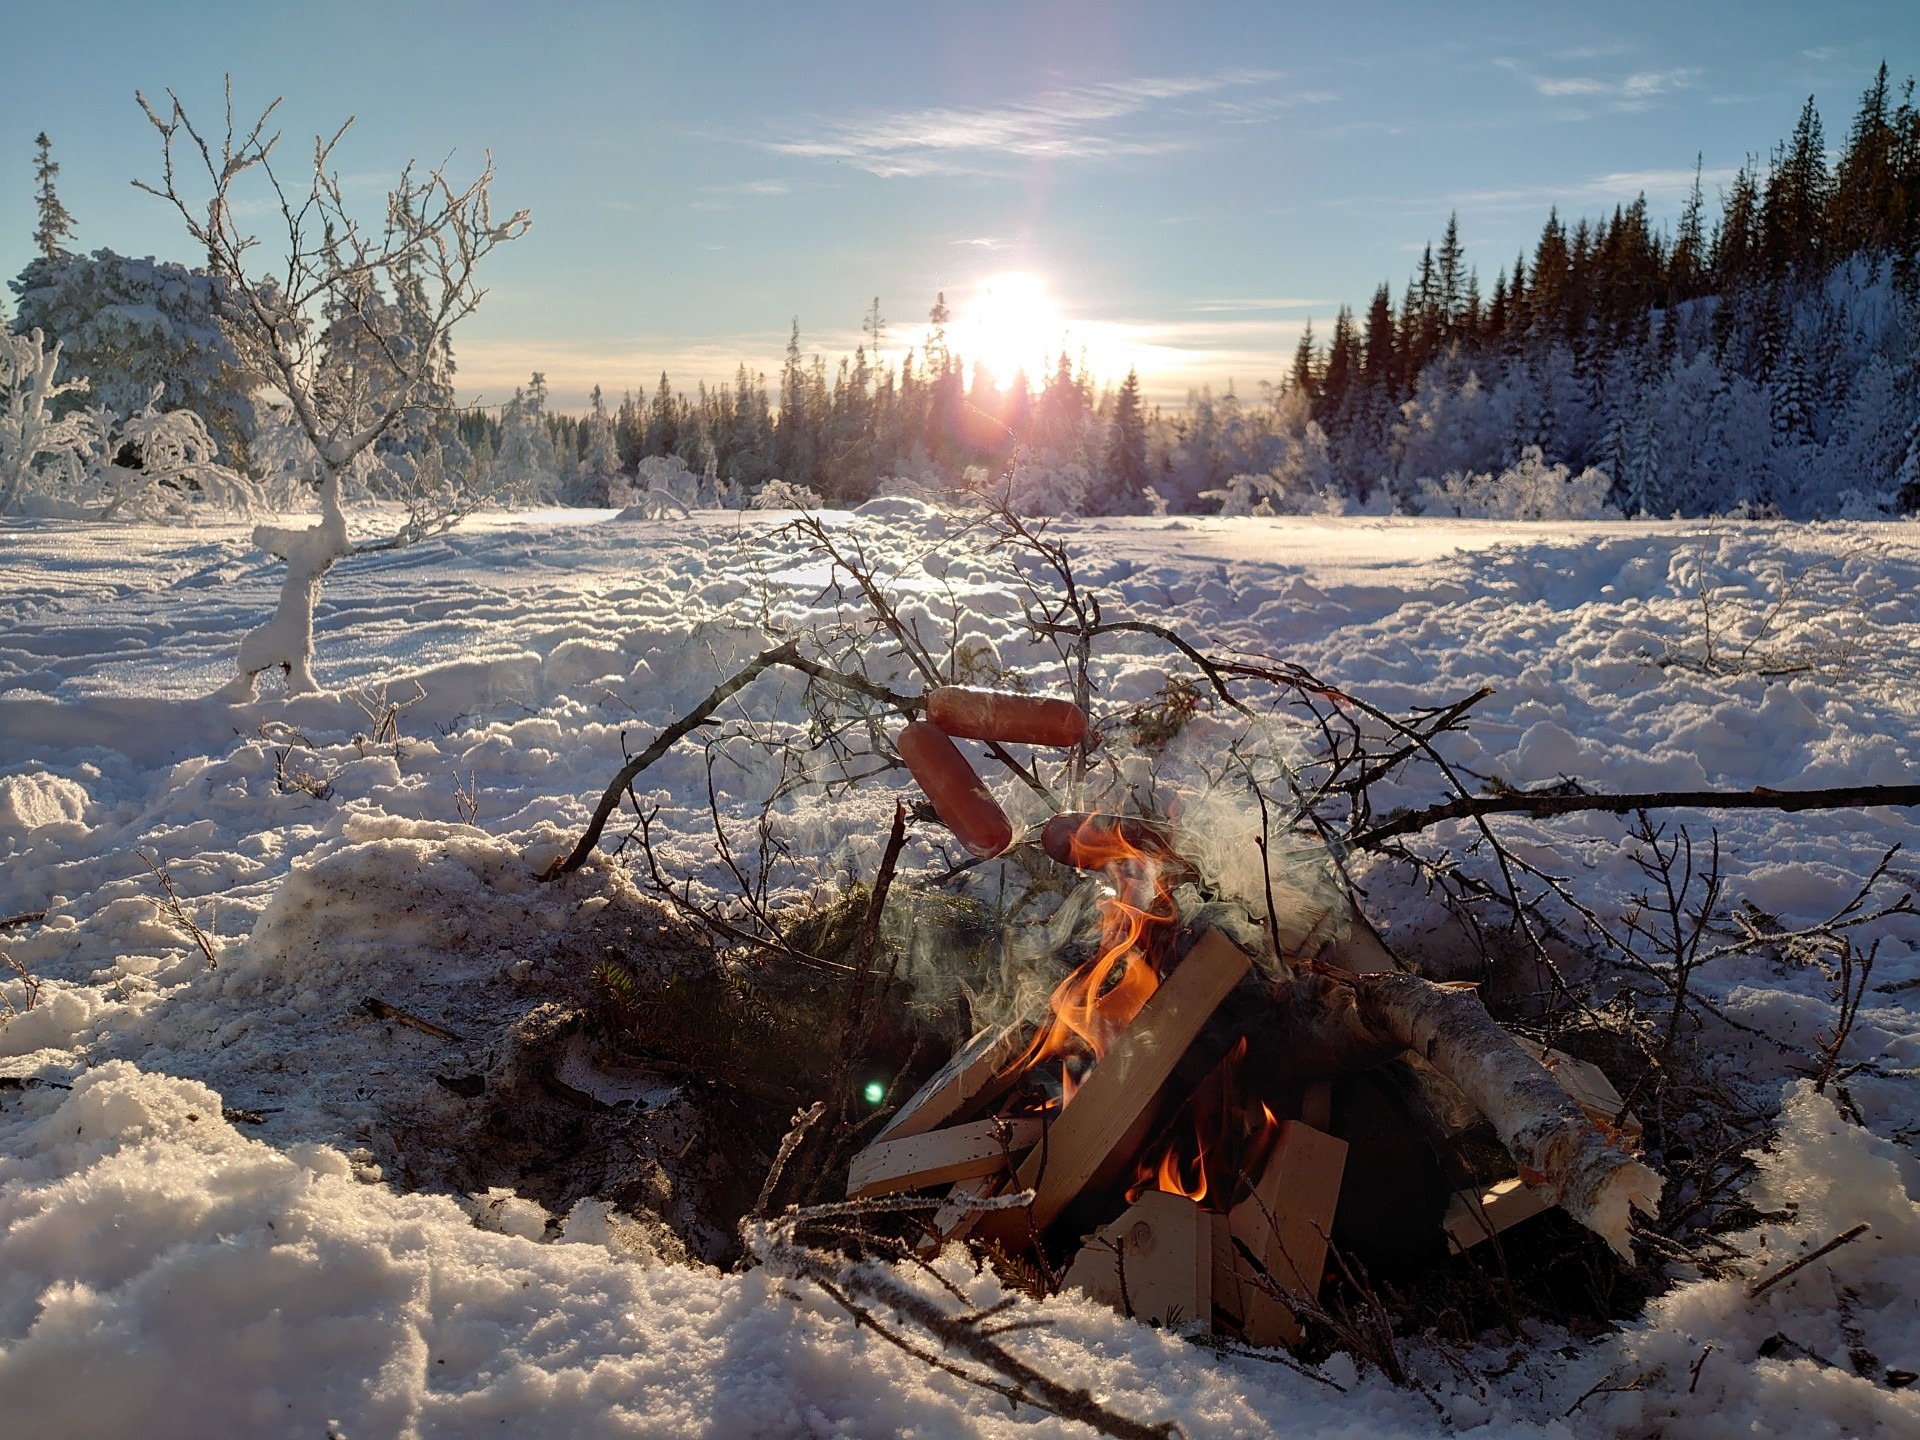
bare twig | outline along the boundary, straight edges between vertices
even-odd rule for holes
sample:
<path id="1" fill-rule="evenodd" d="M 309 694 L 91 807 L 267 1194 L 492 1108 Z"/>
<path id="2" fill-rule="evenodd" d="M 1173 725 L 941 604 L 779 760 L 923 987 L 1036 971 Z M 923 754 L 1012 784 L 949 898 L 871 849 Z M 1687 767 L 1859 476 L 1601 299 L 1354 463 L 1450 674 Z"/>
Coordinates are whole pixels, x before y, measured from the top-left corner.
<path id="1" fill-rule="evenodd" d="M 742 1228 L 750 1253 L 779 1274 L 811 1283 L 882 1339 L 927 1364 L 1020 1405 L 1079 1422 L 1116 1440 L 1171 1440 L 1184 1434 L 1174 1422 L 1146 1423 L 1121 1414 L 1104 1405 L 1086 1388 L 1069 1386 L 1049 1376 L 1001 1344 L 997 1336 L 1035 1326 L 1023 1321 L 1012 1326 L 996 1323 L 1008 1305 L 951 1310 L 907 1284 L 885 1266 L 851 1260 L 795 1243 L 793 1230 L 815 1213 L 795 1211 L 774 1224 L 751 1222 Z M 908 1331 L 908 1325 L 928 1338 L 929 1344 Z"/>
<path id="2" fill-rule="evenodd" d="M 372 1017 L 401 1025 L 443 1040 L 464 1044 L 464 1037 L 450 1030 L 374 997 L 366 997 L 359 1008 Z"/>
<path id="3" fill-rule="evenodd" d="M 0 951 L 0 964 L 17 976 L 23 988 L 23 1003 L 16 1005 L 4 992 L 0 992 L 0 1007 L 4 1007 L 4 1014 L 0 1014 L 0 1018 L 9 1018 L 30 1011 L 35 1007 L 42 982 L 32 975 L 25 964 L 7 952 Z"/>
<path id="4" fill-rule="evenodd" d="M 1871 1227 L 1867 1222 L 1860 1222 L 1806 1255 L 1780 1268 L 1750 1285 L 1747 1291 L 1748 1299 L 1755 1298 L 1808 1265 L 1858 1238 Z"/>
<path id="5" fill-rule="evenodd" d="M 136 852 L 158 882 L 162 892 L 162 898 L 158 900 L 149 899 L 159 913 L 177 930 L 191 938 L 206 960 L 208 969 L 218 968 L 218 955 L 213 940 L 193 919 L 176 892 L 170 875 L 166 870 L 143 852 Z"/>
<path id="6" fill-rule="evenodd" d="M 639 774 L 665 755 L 675 743 L 707 721 L 731 697 L 768 670 L 780 666 L 796 669 L 815 678 L 890 704 L 907 714 L 919 703 L 914 698 L 898 694 L 863 677 L 835 672 L 801 655 L 798 640 L 790 640 L 761 653 L 713 689 L 705 699 L 663 731 L 641 754 L 629 760 L 605 789 L 585 832 L 570 853 L 537 875 L 543 882 L 578 870 L 590 856 L 607 823 Z"/>

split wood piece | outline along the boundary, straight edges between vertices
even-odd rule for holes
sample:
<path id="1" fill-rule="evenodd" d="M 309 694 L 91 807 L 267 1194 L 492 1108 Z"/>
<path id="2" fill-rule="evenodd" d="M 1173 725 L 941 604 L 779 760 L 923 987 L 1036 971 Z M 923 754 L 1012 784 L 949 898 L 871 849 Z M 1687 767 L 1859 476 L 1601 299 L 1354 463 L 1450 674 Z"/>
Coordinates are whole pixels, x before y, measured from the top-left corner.
<path id="1" fill-rule="evenodd" d="M 927 1187 L 1005 1171 L 1009 1152 L 1018 1156 L 1041 1138 L 1043 1123 L 1037 1116 L 1000 1120 L 989 1118 L 950 1128 L 872 1145 L 855 1157 L 849 1170 L 848 1198 L 859 1198 Z"/>
<path id="2" fill-rule="evenodd" d="M 1211 1216 L 1187 1196 L 1158 1190 L 1148 1192 L 1080 1249 L 1062 1282 L 1139 1320 L 1166 1326 L 1199 1320 L 1203 1328 L 1210 1327 L 1213 1304 L 1213 1249 Z"/>
<path id="3" fill-rule="evenodd" d="M 1229 1234 L 1257 1259 L 1274 1285 L 1300 1301 L 1316 1301 L 1348 1148 L 1347 1143 L 1295 1120 L 1281 1123 L 1274 1145 L 1250 1196 L 1233 1207 L 1227 1215 Z M 1247 1343 L 1258 1346 L 1298 1345 L 1303 1331 L 1290 1306 L 1251 1279 L 1242 1267 L 1236 1271 L 1242 1333 Z"/>
<path id="4" fill-rule="evenodd" d="M 1251 968 L 1251 958 L 1220 931 L 1208 930 L 1149 998 L 1051 1126 L 1043 1142 L 1020 1167 L 1013 1187 L 1035 1189 L 1036 1197 L 1030 1209 L 995 1212 L 983 1220 L 979 1233 L 1010 1251 L 1025 1248 L 1032 1237 L 1045 1230 L 1085 1188 L 1115 1182 L 1133 1157 L 1126 1140 L 1141 1122 L 1150 1121 L 1161 1090 L 1186 1051 L 1219 1006 Z"/>
<path id="5" fill-rule="evenodd" d="M 1442 1222 L 1450 1250 L 1458 1253 L 1554 1206 L 1551 1196 L 1527 1185 L 1519 1177 L 1511 1177 L 1482 1191 L 1478 1187 L 1455 1192 Z"/>
<path id="6" fill-rule="evenodd" d="M 964 1239 L 973 1229 L 985 1212 L 973 1207 L 974 1203 L 990 1199 L 999 1192 L 1005 1175 L 997 1173 L 964 1180 L 955 1184 L 940 1207 L 928 1222 L 933 1233 L 922 1240 L 917 1247 L 922 1255 L 930 1256 L 939 1252 L 947 1243 Z"/>
<path id="7" fill-rule="evenodd" d="M 1030 1021 L 1019 1021 L 979 1032 L 912 1095 L 879 1133 L 874 1143 L 920 1135 L 965 1116 L 968 1109 L 989 1104 L 1018 1077 L 1007 1076 L 1007 1085 L 996 1086 L 994 1082 L 1028 1043 L 1034 1026 Z"/>
<path id="8" fill-rule="evenodd" d="M 1617 1090 L 1597 1066 L 1555 1049 L 1545 1049 L 1539 1055 L 1540 1062 L 1591 1120 L 1621 1132 L 1632 1144 L 1639 1145 L 1643 1132 L 1641 1122 L 1625 1105 Z"/>

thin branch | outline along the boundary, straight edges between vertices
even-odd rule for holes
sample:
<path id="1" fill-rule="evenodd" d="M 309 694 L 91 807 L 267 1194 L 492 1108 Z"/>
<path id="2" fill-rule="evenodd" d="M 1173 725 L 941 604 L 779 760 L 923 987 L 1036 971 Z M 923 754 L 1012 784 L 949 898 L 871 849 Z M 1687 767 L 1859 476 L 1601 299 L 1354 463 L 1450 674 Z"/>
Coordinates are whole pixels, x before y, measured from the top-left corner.
<path id="1" fill-rule="evenodd" d="M 1525 793 L 1465 797 L 1402 815 L 1354 835 L 1348 842 L 1357 848 L 1377 848 L 1387 839 L 1422 831 L 1451 819 L 1475 819 L 1501 813 L 1522 814 L 1537 818 L 1589 812 L 1628 814 L 1638 810 L 1682 808 L 1797 812 L 1806 810 L 1920 806 L 1920 784 L 1833 787 L 1813 790 L 1781 790 L 1759 785 L 1749 790 L 1652 791 L 1604 795 L 1533 794 Z"/>
<path id="2" fill-rule="evenodd" d="M 1755 1298 L 1801 1269 L 1846 1244 L 1858 1238 L 1871 1227 L 1867 1222 L 1860 1222 L 1806 1255 L 1788 1264 L 1748 1287 L 1748 1299 Z"/>

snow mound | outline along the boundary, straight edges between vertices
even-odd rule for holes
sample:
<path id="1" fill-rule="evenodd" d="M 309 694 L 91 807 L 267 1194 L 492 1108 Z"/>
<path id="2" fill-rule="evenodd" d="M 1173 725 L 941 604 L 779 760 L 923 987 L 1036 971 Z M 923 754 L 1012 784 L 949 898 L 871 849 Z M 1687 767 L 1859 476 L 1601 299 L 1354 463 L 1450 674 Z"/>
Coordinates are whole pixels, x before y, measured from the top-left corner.
<path id="1" fill-rule="evenodd" d="M 321 1144 L 281 1151 L 242 1136 L 221 1119 L 221 1097 L 204 1085 L 111 1062 L 81 1076 L 68 1096 L 35 1090 L 0 1115 L 0 1393 L 7 1395 L 9 1434 L 197 1440 L 208 1435 L 820 1436 L 873 1437 L 1071 1436 L 1077 1429 L 1005 1403 L 902 1354 L 817 1296 L 796 1305 L 770 1271 L 739 1274 L 642 1262 L 644 1247 L 612 1244 L 585 1212 L 572 1217 L 583 1243 L 540 1243 L 538 1206 L 494 1191 L 463 1205 L 452 1196 L 405 1195 L 357 1179 L 347 1157 Z M 1081 1300 L 1046 1307 L 1053 1325 L 1022 1340 L 1037 1362 L 1128 1414 L 1179 1419 L 1190 1436 L 1263 1437 L 1283 1414 L 1290 1434 L 1327 1434 L 1412 1435 L 1428 1431 L 1432 1414 L 1414 1398 L 1371 1381 L 1343 1397 L 1279 1368 L 1215 1358 Z M 992 1279 L 955 1263 L 947 1275 L 978 1303 L 998 1293 Z"/>
<path id="2" fill-rule="evenodd" d="M 1616 1435 L 1681 1434 L 1699 1440 L 1770 1434 L 1801 1437 L 1908 1436 L 1920 1433 L 1920 1392 L 1888 1388 L 1887 1371 L 1913 1368 L 1920 1351 L 1920 1211 L 1903 1180 L 1899 1148 L 1842 1119 L 1831 1101 L 1803 1080 L 1790 1088 L 1776 1148 L 1756 1156 L 1760 1172 L 1751 1196 L 1761 1211 L 1791 1216 L 1742 1237 L 1750 1260 L 1741 1276 L 1685 1284 L 1652 1303 L 1645 1317 L 1601 1357 L 1625 1390 L 1586 1402 L 1581 1411 Z M 1753 1285 L 1862 1222 L 1867 1230 L 1753 1297 Z"/>
<path id="3" fill-rule="evenodd" d="M 59 823 L 79 824 L 83 821 L 89 798 L 85 789 L 73 780 L 52 774 L 28 772 L 0 777 L 0 838 L 22 838 L 29 832 L 42 826 Z"/>

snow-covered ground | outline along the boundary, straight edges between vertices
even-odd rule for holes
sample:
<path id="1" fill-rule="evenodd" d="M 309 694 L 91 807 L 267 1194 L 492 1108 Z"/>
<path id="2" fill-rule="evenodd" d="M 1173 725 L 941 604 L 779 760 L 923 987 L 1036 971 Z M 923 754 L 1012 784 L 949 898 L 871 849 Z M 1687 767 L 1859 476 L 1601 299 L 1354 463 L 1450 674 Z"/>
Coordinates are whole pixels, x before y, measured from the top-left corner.
<path id="1" fill-rule="evenodd" d="M 349 559 L 330 575 L 318 615 L 318 695 L 235 706 L 208 697 L 228 678 L 238 635 L 271 610 L 279 577 L 238 528 L 0 524 L 0 921 L 0 955 L 0 1374 L 0 1430 L 23 1435 L 939 1436 L 1085 1433 L 939 1375 L 772 1277 L 647 1260 L 603 1205 L 551 1218 L 528 1200 L 410 1193 L 385 1116 L 457 1113 L 461 1045 L 370 1018 L 359 1004 L 374 995 L 458 1033 L 478 1033 L 491 1006 L 532 1003 L 538 956 L 631 892 L 611 865 L 543 886 L 533 872 L 578 830 L 629 739 L 642 744 L 785 627 L 833 619 L 826 566 L 772 516 L 702 515 L 666 523 L 558 512 L 492 517 L 427 545 Z M 1571 775 L 1607 789 L 1846 785 L 1920 780 L 1920 532 L 1904 525 L 1602 524 L 1187 518 L 1066 522 L 1054 528 L 1113 617 L 1132 611 L 1219 647 L 1292 659 L 1377 704 L 1399 709 L 1495 687 L 1447 755 L 1474 777 L 1528 786 Z M 1919 922 L 1889 921 L 1846 1057 L 1862 1129 L 1792 1077 L 1834 1015 L 1829 979 L 1774 955 L 1724 961 L 1695 983 L 1731 1016 L 1780 1041 L 1728 1053 L 1728 1082 L 1786 1106 L 1781 1138 L 1753 1181 L 1762 1209 L 1793 1216 L 1742 1235 L 1746 1278 L 1682 1281 L 1622 1332 L 1589 1343 L 1538 1330 L 1521 1349 L 1414 1347 L 1432 1403 L 1336 1356 L 1323 1383 L 1258 1359 L 1224 1357 L 1069 1299 L 1018 1341 L 1045 1369 L 1141 1419 L 1177 1419 L 1189 1436 L 1508 1433 L 1839 1436 L 1920 1433 L 1920 1390 L 1889 1386 L 1885 1371 L 1920 1371 Z M 976 553 L 960 522 L 897 499 L 828 521 L 882 562 L 909 618 L 949 625 L 1043 687 L 1058 683 L 994 557 Z M 1831 914 L 1890 846 L 1920 840 L 1920 811 L 1874 810 L 1678 817 L 1720 831 L 1729 894 L 1793 925 Z M 805 795 L 780 811 L 791 887 L 872 863 L 898 782 L 885 777 L 836 799 Z M 1601 915 L 1617 918 L 1641 880 L 1613 818 L 1502 822 L 1515 851 L 1561 872 Z M 641 778 L 670 868 L 717 888 L 704 756 L 683 745 Z M 1170 661 L 1144 637 L 1121 637 L 1098 666 L 1099 705 L 1117 713 L 1158 691 Z M 798 680 L 770 675 L 740 697 L 739 717 L 798 735 Z M 731 751 L 714 772 L 722 813 L 751 814 L 767 778 Z M 1865 1220 L 1866 1234 L 1750 1301 L 1747 1280 Z M 160 870 L 216 953 L 217 967 L 161 908 Z M 1381 914 L 1390 942 L 1418 946 L 1424 914 Z M 1376 793 L 1379 808 L 1437 798 L 1414 781 Z M 938 834 L 915 834 L 907 862 L 936 865 Z M 404 701 L 397 742 L 377 732 L 387 707 Z M 1915 877 L 1898 856 L 1886 899 Z M 1044 818 L 1009 790 L 1017 821 Z"/>

